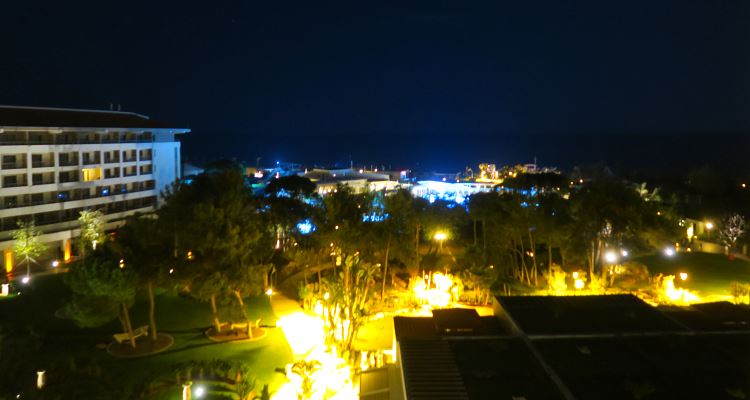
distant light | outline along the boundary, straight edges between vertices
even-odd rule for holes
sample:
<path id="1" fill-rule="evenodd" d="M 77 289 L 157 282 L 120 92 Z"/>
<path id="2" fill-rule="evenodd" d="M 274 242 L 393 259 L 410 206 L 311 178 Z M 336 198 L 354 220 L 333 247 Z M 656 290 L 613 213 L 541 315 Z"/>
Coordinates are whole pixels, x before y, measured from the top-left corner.
<path id="1" fill-rule="evenodd" d="M 675 254 L 675 250 L 671 247 L 667 247 L 669 248 L 664 249 L 664 254 L 669 257 L 673 257 Z"/>
<path id="2" fill-rule="evenodd" d="M 24 276 L 22 279 L 22 283 L 24 284 L 28 284 L 29 283 L 31 279 L 30 276 Z"/>
<path id="3" fill-rule="evenodd" d="M 683 281 L 687 280 L 688 276 L 689 275 L 685 272 L 680 272 L 679 275 L 681 280 Z"/>
<path id="4" fill-rule="evenodd" d="M 53 260 L 55 261 L 52 261 L 51 265 L 54 269 L 55 268 L 59 266 L 59 262 L 58 260 Z"/>
<path id="5" fill-rule="evenodd" d="M 744 183 L 742 183 L 741 186 L 742 188 L 746 188 L 747 185 Z"/>
<path id="6" fill-rule="evenodd" d="M 327 291 L 324 295 L 324 299 L 327 300 L 330 298 L 330 293 L 328 292 Z"/>
<path id="7" fill-rule="evenodd" d="M 363 173 L 365 171 L 363 169 L 359 169 L 359 173 Z"/>
<path id="8" fill-rule="evenodd" d="M 579 183 L 582 184 L 583 183 L 583 179 L 579 179 Z"/>
<path id="9" fill-rule="evenodd" d="M 436 232 L 434 236 L 435 240 L 441 241 L 446 239 L 447 237 L 446 233 L 442 232 Z"/>
<path id="10" fill-rule="evenodd" d="M 315 225 L 308 219 L 306 219 L 301 221 L 296 225 L 297 229 L 301 234 L 306 235 L 311 233 L 315 231 L 316 229 Z"/>
<path id="11" fill-rule="evenodd" d="M 378 172 L 378 169 L 376 168 L 375 167 L 374 172 Z"/>
<path id="12" fill-rule="evenodd" d="M 274 293 L 273 289 L 271 288 L 270 288 L 266 290 L 265 294 L 269 296 L 273 295 Z"/>
<path id="13" fill-rule="evenodd" d="M 169 274 L 173 274 L 174 272 L 174 268 L 170 268 L 169 270 Z"/>
<path id="14" fill-rule="evenodd" d="M 615 252 L 613 251 L 607 251 L 604 256 L 606 261 L 609 263 L 613 263 L 617 262 L 617 256 Z"/>
<path id="15" fill-rule="evenodd" d="M 583 289 L 584 287 L 584 283 L 582 279 L 575 279 L 574 285 L 576 289 Z"/>
<path id="16" fill-rule="evenodd" d="M 579 272 L 575 271 L 572 275 L 574 279 L 578 279 L 579 277 Z"/>
<path id="17" fill-rule="evenodd" d="M 710 230 L 714 228 L 714 224 L 711 222 L 706 222 L 705 225 L 706 229 Z"/>
<path id="18" fill-rule="evenodd" d="M 657 216 L 661 216 L 661 211 L 657 211 L 656 215 L 657 213 Z"/>
<path id="19" fill-rule="evenodd" d="M 627 250 L 623 249 L 622 251 L 621 249 L 621 254 L 623 257 L 627 257 L 629 254 L 629 252 Z"/>
<path id="20" fill-rule="evenodd" d="M 124 259 L 120 259 L 119 262 L 119 268 L 122 269 L 125 267 L 125 263 Z"/>
<path id="21" fill-rule="evenodd" d="M 195 397 L 197 398 L 201 398 L 205 393 L 205 389 L 201 386 L 199 386 L 195 388 Z"/>

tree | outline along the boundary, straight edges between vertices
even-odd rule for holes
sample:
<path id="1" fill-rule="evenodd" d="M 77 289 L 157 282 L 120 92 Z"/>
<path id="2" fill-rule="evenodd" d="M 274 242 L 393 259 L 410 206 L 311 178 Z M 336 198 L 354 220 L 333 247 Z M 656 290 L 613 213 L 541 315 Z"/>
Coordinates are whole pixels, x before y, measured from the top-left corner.
<path id="1" fill-rule="evenodd" d="M 738 239 L 742 237 L 745 232 L 745 221 L 744 217 L 736 213 L 727 217 L 720 226 L 719 234 L 723 242 L 730 250 L 734 248 Z"/>
<path id="2" fill-rule="evenodd" d="M 412 193 L 403 189 L 382 198 L 384 220 L 376 223 L 375 234 L 382 250 L 383 262 L 383 274 L 381 293 L 381 299 L 384 299 L 388 273 L 389 261 L 392 257 L 407 265 L 415 260 L 415 255 L 412 250 L 414 246 L 414 230 L 417 223 L 417 217 Z"/>
<path id="3" fill-rule="evenodd" d="M 106 253 L 102 250 L 94 253 L 76 263 L 65 277 L 65 281 L 73 293 L 72 299 L 66 304 L 65 311 L 79 326 L 86 327 L 101 326 L 118 316 L 125 332 L 129 333 L 131 347 L 136 347 L 129 311 L 134 302 L 136 291 L 136 277 L 132 269 L 122 267 L 113 259 L 113 255 Z"/>
<path id="4" fill-rule="evenodd" d="M 167 270 L 174 265 L 174 257 L 170 238 L 157 219 L 152 216 L 137 216 L 129 219 L 126 224 L 117 231 L 112 246 L 115 251 L 121 258 L 129 269 L 133 270 L 140 286 L 145 287 L 149 302 L 149 318 L 150 336 L 153 341 L 157 341 L 158 335 L 155 314 L 155 299 L 154 292 L 155 288 L 164 278 Z"/>
<path id="5" fill-rule="evenodd" d="M 26 222 L 18 220 L 18 228 L 11 234 L 14 241 L 13 249 L 14 253 L 22 257 L 27 269 L 27 276 L 30 276 L 30 262 L 36 262 L 35 258 L 42 254 L 46 250 L 47 246 L 41 241 L 42 232 L 35 225 L 34 220 Z"/>
<path id="6" fill-rule="evenodd" d="M 344 358 L 349 360 L 350 365 L 353 365 L 354 359 L 353 344 L 359 330 L 364 323 L 370 306 L 372 302 L 372 289 L 375 284 L 375 275 L 379 269 L 380 265 L 361 261 L 357 254 L 347 256 L 341 272 L 335 276 L 333 280 L 324 281 L 324 286 L 328 295 L 323 297 L 322 302 L 327 311 L 324 321 L 325 325 L 327 344 L 335 344 L 337 349 L 342 353 Z"/>
<path id="7" fill-rule="evenodd" d="M 222 331 L 218 305 L 235 304 L 238 311 L 246 319 L 249 335 L 251 331 L 251 325 L 244 310 L 243 296 L 260 293 L 265 289 L 268 273 L 268 262 L 272 253 L 272 238 L 267 218 L 261 204 L 253 199 L 241 173 L 232 169 L 226 169 L 199 176 L 189 185 L 180 185 L 171 189 L 166 197 L 166 204 L 158 212 L 160 224 L 174 233 L 175 254 L 192 253 L 190 261 L 180 257 L 181 266 L 177 273 L 191 288 L 192 295 L 211 304 L 213 325 L 216 332 Z"/>
<path id="8" fill-rule="evenodd" d="M 85 210 L 80 212 L 80 216 L 78 220 L 80 225 L 80 244 L 83 255 L 89 247 L 95 250 L 98 244 L 102 244 L 105 238 L 103 215 L 100 210 Z"/>

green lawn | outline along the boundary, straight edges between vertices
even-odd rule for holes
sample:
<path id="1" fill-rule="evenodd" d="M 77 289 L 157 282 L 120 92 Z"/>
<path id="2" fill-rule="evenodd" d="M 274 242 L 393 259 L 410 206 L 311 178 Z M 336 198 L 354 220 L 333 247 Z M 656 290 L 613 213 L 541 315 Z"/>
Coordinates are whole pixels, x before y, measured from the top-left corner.
<path id="1" fill-rule="evenodd" d="M 56 318 L 53 313 L 64 304 L 68 295 L 67 289 L 61 279 L 61 275 L 35 278 L 29 288 L 22 288 L 22 294 L 16 298 L 0 302 L 0 326 L 31 327 L 42 336 L 42 348 L 33 357 L 38 366 L 68 364 L 72 358 L 79 364 L 96 363 L 110 377 L 107 386 L 111 391 L 106 398 L 135 398 L 137 390 L 158 377 L 172 377 L 172 365 L 192 360 L 230 359 L 248 362 L 257 378 L 258 390 L 265 384 L 269 384 L 272 393 L 286 379 L 274 370 L 291 362 L 291 351 L 280 329 L 270 328 L 267 336 L 257 342 L 216 344 L 208 340 L 203 333 L 210 323 L 210 309 L 208 305 L 189 298 L 164 293 L 157 296 L 157 325 L 161 332 L 170 333 L 175 339 L 175 344 L 163 353 L 136 359 L 115 359 L 96 345 L 110 343 L 112 333 L 121 330 L 119 322 L 115 321 L 103 327 L 92 329 L 79 329 L 71 321 Z M 264 323 L 273 325 L 275 319 L 267 295 L 246 299 L 250 319 L 262 318 Z M 147 312 L 148 303 L 140 298 L 130 312 L 134 327 L 148 324 Z M 179 399 L 179 392 L 175 390 L 174 397 L 161 395 L 157 397 Z"/>
<path id="2" fill-rule="evenodd" d="M 659 273 L 678 276 L 680 272 L 688 272 L 688 280 L 684 282 L 677 280 L 675 281 L 678 286 L 697 291 L 702 295 L 731 295 L 729 290 L 731 281 L 737 281 L 750 284 L 750 262 L 735 258 L 731 262 L 726 255 L 703 253 L 678 253 L 673 257 L 668 257 L 660 253 L 635 258 L 635 261 L 645 264 L 652 275 Z"/>

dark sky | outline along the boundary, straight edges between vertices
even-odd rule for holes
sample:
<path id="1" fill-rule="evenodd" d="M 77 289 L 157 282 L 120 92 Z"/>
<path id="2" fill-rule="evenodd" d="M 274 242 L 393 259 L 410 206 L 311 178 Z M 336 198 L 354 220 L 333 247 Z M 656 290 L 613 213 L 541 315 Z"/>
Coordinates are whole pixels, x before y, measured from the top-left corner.
<path id="1" fill-rule="evenodd" d="M 365 163 L 414 163 L 447 168 L 489 159 L 499 162 L 530 160 L 535 154 L 563 164 L 598 160 L 615 163 L 618 156 L 638 157 L 641 145 L 613 149 L 607 135 L 628 134 L 669 136 L 663 151 L 669 153 L 669 141 L 700 143 L 693 152 L 707 146 L 696 134 L 750 132 L 750 2 L 745 0 L 575 1 L 423 1 L 363 2 L 207 1 L 195 2 L 131 1 L 109 2 L 6 0 L 0 3 L 0 104 L 108 108 L 110 103 L 194 130 L 185 141 L 185 152 L 194 160 L 223 156 L 327 162 L 353 159 Z M 582 146 L 558 147 L 583 140 L 580 134 L 591 134 L 601 146 L 580 152 Z M 544 146 L 539 135 L 553 135 L 554 147 Z M 714 140 L 714 145 L 737 152 L 737 146 Z M 720 162 L 725 153 L 714 148 Z"/>

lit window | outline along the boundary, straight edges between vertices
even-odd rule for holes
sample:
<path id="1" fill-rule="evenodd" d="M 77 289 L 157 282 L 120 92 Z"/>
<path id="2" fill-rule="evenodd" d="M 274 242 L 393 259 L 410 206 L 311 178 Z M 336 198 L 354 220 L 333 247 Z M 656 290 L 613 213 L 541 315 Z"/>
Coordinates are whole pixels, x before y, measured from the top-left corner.
<path id="1" fill-rule="evenodd" d="M 82 168 L 82 173 L 83 181 L 87 182 L 101 179 L 101 168 L 84 168 L 83 170 Z"/>

